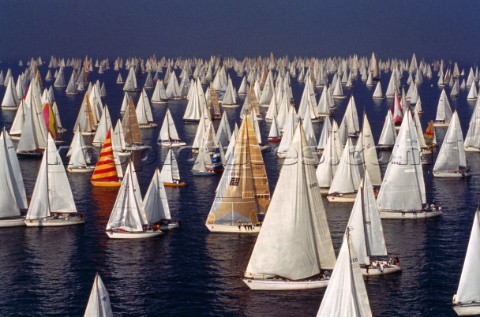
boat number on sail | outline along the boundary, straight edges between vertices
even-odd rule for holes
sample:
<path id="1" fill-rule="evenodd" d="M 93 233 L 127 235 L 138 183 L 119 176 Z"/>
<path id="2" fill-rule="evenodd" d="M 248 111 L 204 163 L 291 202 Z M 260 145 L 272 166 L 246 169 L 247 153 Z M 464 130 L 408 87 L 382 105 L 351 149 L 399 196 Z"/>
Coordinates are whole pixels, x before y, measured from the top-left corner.
<path id="1" fill-rule="evenodd" d="M 238 186 L 239 184 L 240 178 L 236 177 L 232 177 L 230 180 L 230 185 L 233 186 Z"/>
<path id="2" fill-rule="evenodd" d="M 315 182 L 311 184 L 308 186 L 311 188 L 317 187 L 318 186 L 317 182 Z"/>

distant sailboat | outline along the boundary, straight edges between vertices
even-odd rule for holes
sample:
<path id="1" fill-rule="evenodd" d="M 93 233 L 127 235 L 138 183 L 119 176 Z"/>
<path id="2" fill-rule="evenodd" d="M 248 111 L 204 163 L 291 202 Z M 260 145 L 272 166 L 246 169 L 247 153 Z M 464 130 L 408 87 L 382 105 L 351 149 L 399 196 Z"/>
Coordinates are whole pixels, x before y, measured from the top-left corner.
<path id="1" fill-rule="evenodd" d="M 335 256 L 325 211 L 315 173 L 314 163 L 315 157 L 310 148 L 301 124 L 298 124 L 288 152 L 281 170 L 278 182 L 268 211 L 266 215 L 246 269 L 243 281 L 253 290 L 285 290 L 318 288 L 327 286 L 329 280 L 325 276 L 325 270 L 332 270 L 335 264 Z"/>
<path id="2" fill-rule="evenodd" d="M 59 226 L 63 226 L 83 224 L 84 220 L 83 214 L 77 211 L 70 186 L 61 157 L 58 152 L 53 139 L 49 133 L 48 138 L 48 148 L 45 150 L 36 181 L 30 205 L 27 212 L 25 223 L 28 227 Z"/>
<path id="3" fill-rule="evenodd" d="M 153 120 L 153 116 L 149 99 L 145 89 L 142 89 L 142 91 L 135 110 L 136 111 L 136 115 L 139 127 L 142 128 L 152 128 L 157 126 L 157 125 Z"/>
<path id="4" fill-rule="evenodd" d="M 70 158 L 66 169 L 70 172 L 92 172 L 96 166 L 90 164 L 91 162 L 91 157 L 88 150 L 85 146 L 82 134 L 78 126 L 75 132 L 69 152 L 67 154 Z"/>
<path id="5" fill-rule="evenodd" d="M 142 203 L 140 189 L 132 160 L 127 167 L 121 186 L 119 190 L 106 227 L 106 233 L 109 238 L 118 239 L 128 239 L 151 238 L 162 234 L 158 226 L 151 226 L 148 222 Z"/>
<path id="6" fill-rule="evenodd" d="M 460 316 L 465 316 L 480 315 L 480 283 L 478 283 L 480 276 L 480 271 L 478 268 L 478 263 L 480 263 L 480 211 L 477 207 L 475 214 L 472 228 L 460 279 L 457 291 L 452 300 L 454 311 Z"/>
<path id="7" fill-rule="evenodd" d="M 85 312 L 84 317 L 112 317 L 113 315 L 108 292 L 98 272 L 95 277 L 94 281 Z"/>
<path id="8" fill-rule="evenodd" d="M 164 186 L 169 187 L 181 187 L 186 186 L 186 183 L 181 181 L 178 164 L 172 149 L 169 149 L 160 174 L 161 181 L 162 181 Z"/>
<path id="9" fill-rule="evenodd" d="M 443 89 L 441 93 L 437 107 L 436 118 L 433 126 L 444 127 L 448 126 L 452 117 L 452 112 L 450 104 L 448 100 L 448 98 L 444 89 Z"/>
<path id="10" fill-rule="evenodd" d="M 166 114 L 161 127 L 159 136 L 157 142 L 163 146 L 170 147 L 177 147 L 186 145 L 186 143 L 181 140 L 178 134 L 173 118 L 169 109 L 167 108 Z"/>
<path id="11" fill-rule="evenodd" d="M 0 136 L 0 227 L 6 227 L 25 226 L 24 217 L 22 214 L 22 210 L 26 210 L 28 208 L 25 189 L 22 175 L 19 163 L 14 146 L 4 126 L 4 129 Z"/>

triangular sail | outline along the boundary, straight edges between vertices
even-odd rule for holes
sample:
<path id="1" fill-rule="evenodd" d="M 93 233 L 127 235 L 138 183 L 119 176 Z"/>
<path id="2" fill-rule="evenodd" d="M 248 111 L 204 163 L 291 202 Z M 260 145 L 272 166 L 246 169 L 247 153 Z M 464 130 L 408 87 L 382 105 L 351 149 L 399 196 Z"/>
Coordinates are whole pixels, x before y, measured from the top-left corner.
<path id="1" fill-rule="evenodd" d="M 97 273 L 94 281 L 85 312 L 84 317 L 109 317 L 113 316 L 108 292 L 99 274 Z"/>
<path id="2" fill-rule="evenodd" d="M 112 148 L 111 135 L 111 130 L 108 131 L 107 136 L 103 145 L 91 179 L 91 183 L 100 182 L 119 182 L 119 178 L 114 157 L 114 153 Z"/>

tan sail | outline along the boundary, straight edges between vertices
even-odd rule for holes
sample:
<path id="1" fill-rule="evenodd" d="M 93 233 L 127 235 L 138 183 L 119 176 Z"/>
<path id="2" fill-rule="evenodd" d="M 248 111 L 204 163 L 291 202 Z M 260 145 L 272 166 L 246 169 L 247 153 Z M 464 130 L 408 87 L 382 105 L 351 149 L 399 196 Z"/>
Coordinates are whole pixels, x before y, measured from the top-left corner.
<path id="1" fill-rule="evenodd" d="M 247 96 L 250 103 L 250 108 L 254 108 L 258 116 L 260 114 L 260 110 L 258 101 L 255 93 L 254 86 L 255 85 L 251 85 L 249 90 L 248 92 L 248 96 Z"/>
<path id="2" fill-rule="evenodd" d="M 130 96 L 129 99 L 129 103 L 125 113 L 122 121 L 122 125 L 124 130 L 125 140 L 127 146 L 138 145 L 142 145 L 142 139 L 138 122 L 134 105 L 133 100 Z"/>
<path id="3" fill-rule="evenodd" d="M 220 119 L 221 117 L 220 107 L 217 93 L 214 88 L 213 85 L 213 83 L 211 83 L 210 86 L 210 101 L 212 105 L 214 114 L 214 119 Z"/>
<path id="4" fill-rule="evenodd" d="M 229 160 L 217 190 L 216 196 L 205 224 L 210 231 L 229 232 L 235 232 L 236 227 L 241 232 L 241 224 L 258 224 L 258 213 L 265 213 L 268 208 L 270 200 L 270 195 L 265 168 L 260 148 L 256 140 L 254 128 L 248 115 L 243 121 L 237 137 L 234 150 L 234 154 Z M 258 232 L 258 227 L 249 231 L 245 230 L 244 232 Z"/>

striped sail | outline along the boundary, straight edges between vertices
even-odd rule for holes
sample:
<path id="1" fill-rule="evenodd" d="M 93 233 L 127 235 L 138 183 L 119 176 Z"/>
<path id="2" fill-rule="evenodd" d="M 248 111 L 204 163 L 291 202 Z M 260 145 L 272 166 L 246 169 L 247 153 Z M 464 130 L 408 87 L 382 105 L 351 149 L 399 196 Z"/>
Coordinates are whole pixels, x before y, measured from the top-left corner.
<path id="1" fill-rule="evenodd" d="M 109 130 L 107 134 L 105 142 L 102 147 L 99 158 L 95 167 L 93 174 L 91 178 L 91 183 L 95 186 L 102 186 L 97 183 L 119 183 L 119 178 L 118 176 L 114 158 L 111 140 L 111 130 Z"/>

